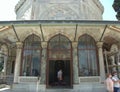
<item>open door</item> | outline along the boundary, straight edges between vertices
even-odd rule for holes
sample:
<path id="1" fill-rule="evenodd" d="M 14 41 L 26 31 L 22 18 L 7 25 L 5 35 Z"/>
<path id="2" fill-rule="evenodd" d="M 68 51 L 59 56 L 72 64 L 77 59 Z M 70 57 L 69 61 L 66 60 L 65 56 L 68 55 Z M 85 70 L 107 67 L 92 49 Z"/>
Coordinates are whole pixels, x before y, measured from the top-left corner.
<path id="1" fill-rule="evenodd" d="M 59 34 L 55 36 L 49 40 L 48 47 L 48 52 L 47 67 L 47 72 L 46 77 L 47 81 L 46 82 L 47 88 L 50 87 L 72 87 L 73 83 L 71 82 L 73 81 L 72 76 L 73 69 L 72 58 L 71 59 L 72 55 L 72 48 L 70 40 L 66 37 L 60 34 Z M 61 68 L 62 72 L 62 81 L 58 81 L 58 72 Z"/>
<path id="2" fill-rule="evenodd" d="M 71 77 L 71 73 L 70 64 L 70 60 L 50 60 L 49 63 L 49 77 L 48 81 L 49 79 L 48 83 L 49 87 L 71 87 L 71 80 L 72 82 Z M 62 72 L 62 78 L 61 82 L 59 82 L 58 77 L 58 72 L 61 68 Z"/>

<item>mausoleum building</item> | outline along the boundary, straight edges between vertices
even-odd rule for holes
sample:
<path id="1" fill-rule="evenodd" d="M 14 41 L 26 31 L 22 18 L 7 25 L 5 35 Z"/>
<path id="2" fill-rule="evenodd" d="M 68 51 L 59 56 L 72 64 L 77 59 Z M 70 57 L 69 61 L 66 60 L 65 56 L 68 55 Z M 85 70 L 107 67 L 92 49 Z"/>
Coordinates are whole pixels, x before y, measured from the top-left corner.
<path id="1" fill-rule="evenodd" d="M 15 86 L 19 85 L 19 87 L 26 88 L 31 85 L 33 85 L 33 90 L 35 85 L 38 85 L 38 90 L 41 92 L 50 92 L 46 91 L 50 88 L 54 89 L 59 88 L 71 88 L 72 92 L 79 92 L 77 91 L 84 92 L 82 91 L 89 92 L 103 92 L 104 86 L 105 75 L 110 72 L 117 71 L 119 75 L 120 69 L 119 67 L 120 63 L 120 21 L 103 21 L 102 16 L 104 9 L 102 5 L 99 0 L 20 0 L 16 6 L 15 11 L 17 16 L 15 21 L 0 21 L 0 52 L 1 78 L 5 78 L 6 82 Z M 62 72 L 62 80 L 60 84 L 57 78 L 57 73 L 61 68 Z"/>

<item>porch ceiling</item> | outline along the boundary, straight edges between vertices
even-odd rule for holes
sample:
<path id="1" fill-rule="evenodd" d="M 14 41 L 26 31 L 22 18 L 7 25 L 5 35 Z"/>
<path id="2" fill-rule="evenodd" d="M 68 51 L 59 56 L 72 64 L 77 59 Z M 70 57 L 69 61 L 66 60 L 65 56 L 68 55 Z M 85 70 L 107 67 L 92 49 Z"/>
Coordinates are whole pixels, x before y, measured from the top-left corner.
<path id="1" fill-rule="evenodd" d="M 84 34 L 86 34 L 90 35 L 97 41 L 104 41 L 106 43 L 113 44 L 111 43 L 116 43 L 120 42 L 120 22 L 118 21 L 83 21 L 67 20 L 68 21 L 62 20 L 33 20 L 35 21 L 32 20 L 28 21 L 0 21 L 0 42 L 3 43 L 11 44 L 15 44 L 16 41 L 24 41 L 26 37 L 30 35 L 30 34 L 34 34 L 38 35 L 41 39 L 41 41 L 47 41 L 52 37 L 55 35 L 60 33 L 68 37 L 72 41 L 77 41 L 80 36 Z"/>

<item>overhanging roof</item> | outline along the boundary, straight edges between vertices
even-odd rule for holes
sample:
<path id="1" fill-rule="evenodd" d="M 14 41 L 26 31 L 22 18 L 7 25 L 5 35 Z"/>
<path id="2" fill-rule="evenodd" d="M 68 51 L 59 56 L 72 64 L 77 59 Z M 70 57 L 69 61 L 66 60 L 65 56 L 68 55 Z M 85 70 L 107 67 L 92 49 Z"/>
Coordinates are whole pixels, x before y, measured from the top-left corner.
<path id="1" fill-rule="evenodd" d="M 6 26 L 13 25 L 20 25 L 18 26 L 23 25 L 37 25 L 41 24 L 48 25 L 65 25 L 63 24 L 70 25 L 76 24 L 81 25 L 116 25 L 114 26 L 120 25 L 120 21 L 104 21 L 90 20 L 19 20 L 15 21 L 0 21 L 0 26 L 4 26 L 8 25 Z"/>
<path id="2" fill-rule="evenodd" d="M 62 26 L 59 28 L 63 29 L 66 28 L 65 32 L 67 33 L 68 31 L 71 35 L 72 34 L 73 37 L 71 37 L 72 40 L 70 41 L 76 41 L 81 34 L 77 31 L 82 31 L 84 34 L 84 27 L 87 30 L 90 28 L 92 27 L 97 29 L 97 28 L 101 30 L 95 30 L 90 29 L 89 32 L 92 31 L 93 31 L 93 36 L 97 38 L 97 41 L 102 41 L 105 36 L 109 36 L 109 35 L 113 37 L 117 39 L 117 43 L 119 41 L 120 43 L 120 21 L 107 21 L 91 20 L 18 20 L 14 21 L 0 21 L 0 41 L 12 43 L 15 43 L 17 41 L 23 41 L 23 34 L 29 33 L 32 32 L 34 33 L 35 32 L 41 37 L 42 41 L 48 41 L 49 38 L 46 37 L 51 36 L 48 32 L 54 33 L 55 35 L 55 31 L 50 31 L 53 29 L 51 28 Z M 58 31 L 63 32 L 64 35 L 64 33 L 63 30 L 61 30 L 57 29 L 56 32 Z M 116 36 L 114 37 L 114 34 L 116 34 Z M 83 29 L 83 30 L 81 29 L 82 27 Z M 46 29 L 48 28 L 49 30 Z M 37 30 L 39 31 L 36 31 Z M 69 38 L 69 35 L 68 36 Z"/>

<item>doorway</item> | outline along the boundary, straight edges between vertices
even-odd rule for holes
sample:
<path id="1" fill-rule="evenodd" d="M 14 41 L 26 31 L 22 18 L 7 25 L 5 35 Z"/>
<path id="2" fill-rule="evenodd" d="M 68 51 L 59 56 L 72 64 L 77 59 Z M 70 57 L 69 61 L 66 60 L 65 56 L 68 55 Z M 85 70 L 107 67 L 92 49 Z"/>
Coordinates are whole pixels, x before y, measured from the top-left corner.
<path id="1" fill-rule="evenodd" d="M 47 86 L 46 84 L 47 89 L 49 87 L 66 87 L 64 88 L 68 87 L 72 87 L 73 83 L 72 85 L 72 79 L 73 81 L 72 76 L 73 69 L 72 62 L 72 47 L 71 42 L 66 36 L 59 34 L 57 35 L 56 35 L 49 40 L 48 45 L 48 51 L 47 66 L 46 82 Z M 59 70 L 60 68 L 62 71 L 62 81 L 59 80 L 58 82 L 58 78 L 57 75 Z"/>
<path id="2" fill-rule="evenodd" d="M 48 75 L 49 73 L 48 77 L 49 75 L 48 80 L 48 86 L 51 87 L 71 87 L 71 73 L 70 64 L 70 60 L 50 60 L 49 63 L 49 71 Z M 59 82 L 58 78 L 58 74 L 57 76 L 59 70 L 61 69 L 62 71 L 62 80 L 63 81 Z"/>

